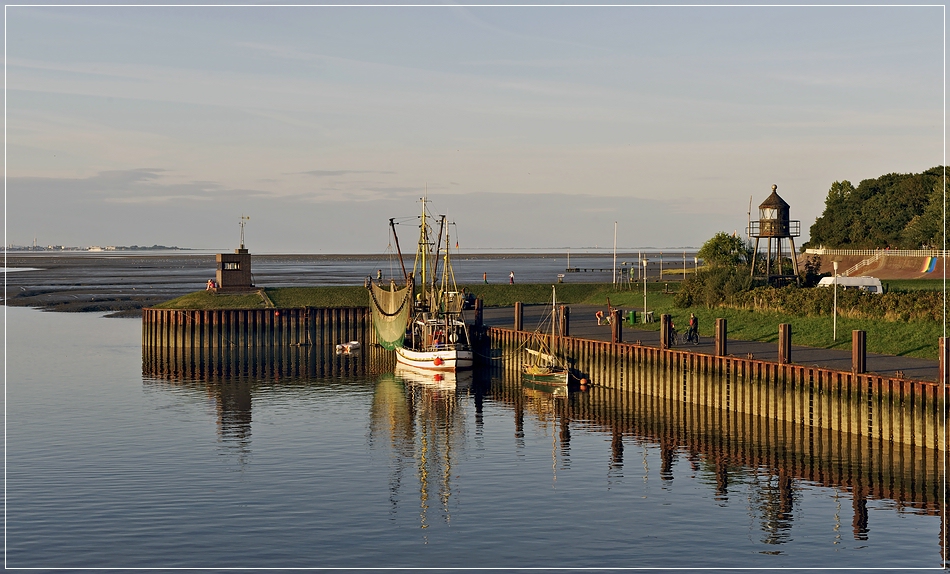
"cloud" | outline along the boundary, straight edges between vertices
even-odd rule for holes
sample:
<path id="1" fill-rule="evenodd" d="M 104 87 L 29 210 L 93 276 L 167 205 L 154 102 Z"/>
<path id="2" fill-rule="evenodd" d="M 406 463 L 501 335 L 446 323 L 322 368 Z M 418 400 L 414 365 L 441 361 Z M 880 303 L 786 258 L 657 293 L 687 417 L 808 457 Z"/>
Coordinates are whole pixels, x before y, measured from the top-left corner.
<path id="1" fill-rule="evenodd" d="M 67 202 L 73 198 L 80 198 L 83 202 L 120 203 L 133 204 L 166 203 L 176 201 L 206 201 L 267 196 L 271 194 L 260 190 L 231 188 L 214 181 L 164 181 L 173 172 L 160 168 L 135 168 L 135 169 L 101 171 L 89 177 L 73 178 L 31 177 L 8 177 L 8 198 L 15 198 L 18 205 Z"/>
<path id="2" fill-rule="evenodd" d="M 388 171 L 366 170 L 309 170 L 311 171 L 293 172 L 284 175 L 309 175 L 317 177 L 335 177 L 353 174 L 393 174 L 396 172 Z"/>

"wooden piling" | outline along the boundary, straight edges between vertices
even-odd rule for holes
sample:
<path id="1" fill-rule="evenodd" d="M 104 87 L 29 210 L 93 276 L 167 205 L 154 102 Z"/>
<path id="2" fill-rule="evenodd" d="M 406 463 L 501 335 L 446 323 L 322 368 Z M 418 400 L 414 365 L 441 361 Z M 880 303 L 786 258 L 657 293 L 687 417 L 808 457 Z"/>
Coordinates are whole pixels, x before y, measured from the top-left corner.
<path id="1" fill-rule="evenodd" d="M 724 318 L 717 318 L 715 324 L 715 356 L 727 356 L 727 320 Z"/>
<path id="2" fill-rule="evenodd" d="M 866 332 L 862 330 L 852 330 L 852 372 L 858 374 L 862 374 L 866 372 Z"/>
<path id="3" fill-rule="evenodd" d="M 779 327 L 778 354 L 778 364 L 787 364 L 791 362 L 791 350 L 792 332 L 791 325 L 783 322 Z"/>

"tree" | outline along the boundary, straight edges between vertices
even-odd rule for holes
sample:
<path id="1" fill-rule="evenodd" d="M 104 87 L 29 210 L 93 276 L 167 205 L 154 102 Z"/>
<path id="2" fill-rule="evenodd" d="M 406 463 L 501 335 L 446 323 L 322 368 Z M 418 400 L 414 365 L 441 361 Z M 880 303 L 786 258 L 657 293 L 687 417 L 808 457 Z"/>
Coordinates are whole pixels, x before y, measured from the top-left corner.
<path id="1" fill-rule="evenodd" d="M 697 255 L 707 265 L 714 267 L 734 267 L 751 264 L 752 249 L 740 237 L 723 232 L 719 232 L 702 245 Z"/>
<path id="2" fill-rule="evenodd" d="M 934 225 L 939 224 L 942 231 L 942 215 L 939 222 L 934 218 L 935 186 L 939 189 L 941 199 L 937 204 L 942 214 L 942 184 L 944 168 L 939 166 L 918 174 L 904 174 L 892 173 L 873 179 L 862 180 L 856 188 L 846 180 L 833 182 L 826 198 L 824 211 L 810 228 L 810 239 L 803 247 L 818 247 L 864 249 L 891 247 L 913 249 L 934 241 Z"/>
<path id="3" fill-rule="evenodd" d="M 944 244 L 945 237 L 944 220 L 944 211 L 948 207 L 947 196 L 950 189 L 945 190 L 941 182 L 937 182 L 933 187 L 926 205 L 921 213 L 913 218 L 903 231 L 902 236 L 906 244 L 916 247 L 926 246 L 933 248 L 941 248 Z"/>

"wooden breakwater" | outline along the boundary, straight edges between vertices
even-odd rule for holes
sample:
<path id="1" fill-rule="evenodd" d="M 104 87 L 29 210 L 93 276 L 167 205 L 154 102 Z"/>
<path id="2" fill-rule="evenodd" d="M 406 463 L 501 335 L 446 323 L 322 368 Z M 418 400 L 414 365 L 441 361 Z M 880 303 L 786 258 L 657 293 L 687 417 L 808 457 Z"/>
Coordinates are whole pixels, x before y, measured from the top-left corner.
<path id="1" fill-rule="evenodd" d="M 822 428 L 865 435 L 871 440 L 890 441 L 937 450 L 946 450 L 947 390 L 937 383 L 839 371 L 819 367 L 776 363 L 746 358 L 697 354 L 687 351 L 559 336 L 555 347 L 570 360 L 572 369 L 598 387 L 680 401 L 685 404 L 712 408 L 736 415 L 754 415 L 811 428 Z M 483 330 L 484 341 L 502 369 L 520 370 L 522 351 L 532 337 L 551 337 L 524 331 L 490 327 Z"/>
<path id="2" fill-rule="evenodd" d="M 372 331 L 368 308 L 360 307 L 330 308 L 277 308 L 200 310 L 143 308 L 142 331 L 142 348 L 169 349 L 280 347 L 344 343 L 351 340 L 366 341 L 367 335 Z"/>
<path id="3" fill-rule="evenodd" d="M 149 376 L 171 379 L 180 378 L 206 380 L 219 377 L 252 376 L 268 378 L 282 376 L 310 377 L 341 374 L 366 374 L 378 366 L 384 369 L 391 361 L 387 353 L 372 344 L 375 340 L 368 308 L 350 307 L 346 308 L 239 309 L 219 310 L 144 309 L 142 325 L 143 373 Z M 353 340 L 360 341 L 363 348 L 353 353 L 338 354 L 334 346 Z"/>

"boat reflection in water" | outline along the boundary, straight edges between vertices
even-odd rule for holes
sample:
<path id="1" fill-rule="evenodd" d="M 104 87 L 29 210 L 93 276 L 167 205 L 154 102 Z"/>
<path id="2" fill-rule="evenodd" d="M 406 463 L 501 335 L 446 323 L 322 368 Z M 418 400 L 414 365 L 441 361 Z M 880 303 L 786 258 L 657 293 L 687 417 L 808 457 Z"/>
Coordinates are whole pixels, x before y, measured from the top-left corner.
<path id="1" fill-rule="evenodd" d="M 567 397 L 569 393 L 568 386 L 565 384 L 556 383 L 552 384 L 546 381 L 538 381 L 522 376 L 521 383 L 526 395 L 533 395 L 542 397 L 546 396 L 553 397 Z"/>
<path id="2" fill-rule="evenodd" d="M 411 384 L 416 384 L 434 389 L 448 390 L 467 389 L 471 387 L 473 380 L 473 374 L 472 370 L 451 372 L 445 371 L 435 371 L 417 368 L 397 362 L 394 371 L 396 377 Z"/>
<path id="3" fill-rule="evenodd" d="M 370 443 L 375 448 L 390 448 L 389 460 L 390 472 L 389 483 L 391 514 L 397 515 L 400 499 L 406 488 L 417 490 L 419 502 L 419 524 L 422 529 L 428 528 L 430 520 L 430 507 L 436 502 L 438 515 L 447 525 L 451 517 L 450 500 L 454 492 L 452 467 L 465 450 L 466 422 L 464 403 L 469 401 L 468 393 L 472 387 L 473 375 L 471 371 L 435 372 L 397 364 L 393 372 L 379 375 L 372 403 L 370 421 Z"/>

